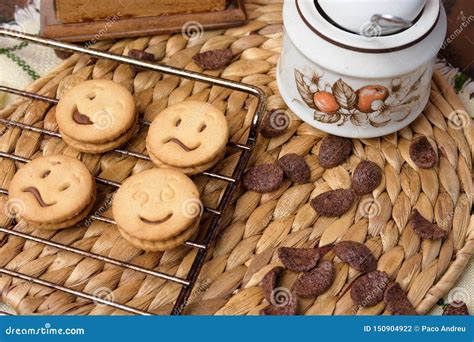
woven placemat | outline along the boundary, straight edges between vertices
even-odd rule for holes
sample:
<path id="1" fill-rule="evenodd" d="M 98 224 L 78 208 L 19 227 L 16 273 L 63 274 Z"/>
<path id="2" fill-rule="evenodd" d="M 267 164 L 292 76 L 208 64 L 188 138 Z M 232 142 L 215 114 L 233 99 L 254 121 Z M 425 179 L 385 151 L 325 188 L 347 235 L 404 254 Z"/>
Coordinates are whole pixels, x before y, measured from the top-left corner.
<path id="1" fill-rule="evenodd" d="M 419 313 L 425 313 L 454 285 L 474 250 L 474 219 L 472 215 L 472 168 L 474 129 L 469 115 L 453 115 L 464 110 L 453 90 L 440 75 L 435 74 L 429 106 L 414 123 L 396 134 L 374 139 L 353 140 L 354 152 L 346 164 L 326 171 L 317 162 L 318 143 L 325 135 L 291 114 L 292 119 L 288 132 L 271 140 L 260 136 L 250 164 L 271 162 L 288 153 L 297 153 L 305 157 L 311 168 L 311 184 L 298 185 L 287 182 L 275 192 L 264 195 L 242 189 L 225 215 L 223 229 L 204 266 L 190 299 L 185 314 L 256 315 L 266 304 L 259 283 L 265 273 L 279 262 L 275 252 L 279 246 L 313 246 L 347 239 L 364 242 L 378 259 L 378 266 L 401 284 Z M 99 43 L 94 47 L 125 54 L 131 49 L 142 49 L 154 54 L 158 61 L 200 72 L 191 59 L 196 52 L 231 47 L 237 59 L 222 71 L 209 73 L 259 86 L 268 94 L 268 109 L 287 109 L 276 86 L 275 73 L 282 41 L 282 1 L 266 0 L 249 0 L 246 5 L 251 22 L 242 27 L 201 33 L 190 40 L 180 34 Z M 155 313 L 168 314 L 181 287 L 163 280 L 85 258 L 11 236 L 1 235 L 0 266 Z M 114 62 L 73 55 L 51 73 L 30 85 L 27 90 L 59 98 L 69 87 L 90 78 L 108 78 L 121 83 L 132 91 L 145 118 L 150 119 L 168 105 L 188 99 L 197 99 L 210 102 L 225 110 L 230 123 L 232 140 L 238 142 L 245 138 L 256 101 L 242 93 L 146 71 L 138 71 Z M 57 232 L 39 231 L 22 222 L 11 227 L 16 230 L 178 276 L 186 275 L 196 251 L 184 246 L 164 253 L 143 253 L 123 240 L 114 226 L 98 222 Z M 131 174 L 153 166 L 149 163 L 111 153 L 100 155 L 81 154 L 69 148 L 60 139 L 42 137 L 33 133 L 1 126 L 0 150 L 31 158 L 44 154 L 62 153 L 78 157 L 98 176 L 120 182 Z M 1 299 L 21 314 L 123 314 L 123 312 L 3 275 L 0 279 Z M 338 218 L 319 217 L 309 205 L 309 200 L 317 194 L 332 188 L 350 188 L 351 172 L 361 159 L 369 159 L 380 165 L 384 171 L 383 183 L 370 195 L 364 196 L 350 212 Z M 329 290 L 318 298 L 299 300 L 299 313 L 304 314 L 380 314 L 384 312 L 383 304 L 361 310 L 354 306 L 346 289 L 357 276 L 355 270 L 342 263 L 336 263 L 336 280 Z M 0 112 L 0 116 L 55 130 L 54 108 L 42 103 L 22 99 Z M 414 166 L 407 153 L 410 140 L 420 134 L 430 137 L 438 144 L 439 164 L 435 169 L 421 170 Z M 421 241 L 406 221 L 413 207 L 451 233 L 445 241 Z M 205 205 L 213 207 L 222 192 L 223 182 L 196 177 Z M 1 187 L 7 188 L 18 165 L 9 160 L 0 158 Z M 102 215 L 110 215 L 108 207 L 109 189 L 102 188 L 97 207 Z M 239 156 L 230 153 L 217 168 L 221 173 L 227 174 Z M 125 147 L 144 152 L 144 130 Z M 290 288 L 297 274 L 288 271 L 283 274 L 282 287 Z M 12 226 L 12 220 L 2 214 L 0 226 Z"/>

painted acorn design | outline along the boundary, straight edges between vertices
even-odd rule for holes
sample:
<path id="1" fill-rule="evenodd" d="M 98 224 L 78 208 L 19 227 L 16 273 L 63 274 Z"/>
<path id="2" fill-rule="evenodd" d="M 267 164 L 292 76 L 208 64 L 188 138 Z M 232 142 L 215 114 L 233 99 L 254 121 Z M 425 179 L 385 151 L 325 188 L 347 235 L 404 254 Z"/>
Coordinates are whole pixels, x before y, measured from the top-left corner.
<path id="1" fill-rule="evenodd" d="M 295 77 L 296 87 L 301 98 L 293 100 L 314 110 L 314 120 L 327 124 L 343 125 L 347 122 L 351 122 L 354 126 L 363 127 L 370 126 L 379 128 L 388 124 L 392 119 L 393 114 L 398 115 L 397 121 L 403 121 L 410 113 L 409 104 L 419 100 L 420 84 L 424 75 L 428 72 L 428 67 L 415 79 L 392 79 L 392 85 L 389 89 L 384 86 L 375 84 L 367 85 L 355 90 L 342 77 L 330 85 L 327 81 L 323 86 L 321 81 L 322 73 L 317 71 L 313 72 L 313 77 L 304 75 L 301 71 L 295 69 Z"/>
<path id="2" fill-rule="evenodd" d="M 314 104 L 319 111 L 330 114 L 333 113 L 337 112 L 341 106 L 337 103 L 336 99 L 332 93 L 325 91 L 319 91 L 315 93 L 314 94 L 313 98 Z"/>
<path id="3" fill-rule="evenodd" d="M 389 95 L 388 89 L 383 86 L 379 85 L 368 85 L 363 87 L 356 91 L 357 97 L 358 98 L 356 107 L 360 112 L 367 113 L 372 113 L 375 109 L 373 106 L 374 102 L 378 101 L 382 102 L 386 100 Z"/>

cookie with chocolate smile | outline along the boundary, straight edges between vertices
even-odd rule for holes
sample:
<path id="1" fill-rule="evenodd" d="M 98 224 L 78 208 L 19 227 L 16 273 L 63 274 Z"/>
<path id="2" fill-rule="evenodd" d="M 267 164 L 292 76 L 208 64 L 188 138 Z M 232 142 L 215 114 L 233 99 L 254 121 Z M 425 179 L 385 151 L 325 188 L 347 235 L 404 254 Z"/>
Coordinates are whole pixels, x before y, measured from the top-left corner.
<path id="1" fill-rule="evenodd" d="M 115 82 L 103 79 L 88 80 L 73 87 L 62 96 L 56 108 L 56 119 L 64 142 L 74 148 L 82 152 L 93 153 L 100 153 L 112 150 L 126 143 L 138 131 L 138 119 L 135 102 L 131 93 L 123 86 Z"/>
<path id="2" fill-rule="evenodd" d="M 156 165 L 160 167 L 180 170 L 186 174 L 191 175 L 204 171 L 214 166 L 224 155 L 229 136 L 228 123 L 222 111 L 209 103 L 198 101 L 186 101 L 171 106 L 159 113 L 150 126 L 146 141 L 146 145 L 149 156 Z"/>
<path id="3" fill-rule="evenodd" d="M 141 249 L 151 251 L 161 251 L 175 248 L 196 234 L 202 208 L 199 193 L 196 186 L 189 177 L 177 170 L 153 168 L 136 174 L 126 179 L 115 195 L 112 208 L 114 218 L 117 223 L 121 235 L 134 246 Z"/>
<path id="4" fill-rule="evenodd" d="M 7 212 L 12 216 L 23 219 L 38 228 L 54 230 L 70 227 L 84 219 L 90 211 L 96 198 L 96 187 L 94 178 L 84 164 L 77 159 L 63 155 L 51 155 L 41 157 L 33 160 L 17 171 L 10 184 L 9 191 L 9 199 L 6 205 Z"/>

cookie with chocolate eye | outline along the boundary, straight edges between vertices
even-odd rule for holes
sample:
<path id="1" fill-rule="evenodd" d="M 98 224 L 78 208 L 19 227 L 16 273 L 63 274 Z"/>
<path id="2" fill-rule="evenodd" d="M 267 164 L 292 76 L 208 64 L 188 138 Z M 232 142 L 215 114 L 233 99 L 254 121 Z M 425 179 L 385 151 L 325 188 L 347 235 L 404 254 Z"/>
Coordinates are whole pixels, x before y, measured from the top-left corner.
<path id="1" fill-rule="evenodd" d="M 54 230 L 70 227 L 84 219 L 90 211 L 96 198 L 96 191 L 95 180 L 84 164 L 75 158 L 62 155 L 51 155 L 37 158 L 20 168 L 14 176 L 9 187 L 9 199 L 4 208 L 10 217 L 20 218 L 39 228 Z"/>
<path id="2" fill-rule="evenodd" d="M 197 187 L 189 177 L 177 170 L 153 168 L 136 174 L 126 179 L 115 195 L 112 207 L 113 215 L 122 236 L 133 245 L 141 249 L 151 251 L 162 251 L 176 247 L 192 237 L 196 232 L 202 210 L 202 205 Z"/>
<path id="3" fill-rule="evenodd" d="M 228 124 L 223 112 L 218 108 L 208 103 L 199 101 L 186 101 L 169 107 L 158 114 L 150 126 L 146 140 L 147 151 L 152 161 L 159 167 L 179 170 L 189 175 L 195 174 L 211 168 L 223 157 L 229 136 Z"/>
<path id="4" fill-rule="evenodd" d="M 55 114 L 59 129 L 65 143 L 82 152 L 95 153 L 100 153 L 112 150 L 122 145 L 136 133 L 138 118 L 134 99 L 131 93 L 123 86 L 110 80 L 100 79 L 86 81 L 73 87 L 62 96 L 58 103 Z"/>

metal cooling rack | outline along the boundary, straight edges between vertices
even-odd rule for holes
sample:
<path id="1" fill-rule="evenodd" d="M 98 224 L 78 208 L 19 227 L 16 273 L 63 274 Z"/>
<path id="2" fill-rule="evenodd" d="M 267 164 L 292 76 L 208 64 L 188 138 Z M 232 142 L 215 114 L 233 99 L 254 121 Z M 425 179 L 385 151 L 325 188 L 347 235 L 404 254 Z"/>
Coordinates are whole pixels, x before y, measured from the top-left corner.
<path id="1" fill-rule="evenodd" d="M 82 256 L 170 281 L 182 286 L 170 315 L 178 315 L 182 314 L 206 257 L 208 251 L 215 239 L 220 226 L 223 213 L 229 205 L 248 162 L 252 150 L 255 144 L 259 119 L 265 109 L 266 97 L 263 91 L 258 87 L 159 64 L 149 63 L 124 56 L 47 39 L 7 29 L 0 29 L 0 35 L 18 39 L 69 52 L 86 54 L 96 58 L 103 58 L 149 70 L 156 71 L 238 91 L 254 96 L 258 99 L 258 104 L 252 119 L 248 137 L 245 144 L 231 143 L 227 146 L 240 150 L 241 155 L 231 177 L 211 172 L 204 172 L 200 174 L 227 183 L 224 193 L 216 208 L 203 208 L 212 216 L 208 231 L 200 243 L 189 241 L 185 243 L 188 247 L 197 249 L 196 256 L 186 277 L 182 278 L 142 267 L 104 256 L 16 231 L 7 227 L 0 227 L 0 232 L 61 250 L 77 254 Z M 104 305 L 139 315 L 152 315 L 152 313 L 76 290 L 2 267 L 0 267 L 0 274 L 11 276 L 35 284 L 44 286 Z M 0 124 L 9 127 L 13 127 L 57 138 L 62 138 L 60 133 L 5 119 L 0 119 Z M 57 99 L 12 88 L 0 86 L 0 91 L 6 92 L 56 105 Z M 115 149 L 114 152 L 127 156 L 150 161 L 148 155 L 123 149 Z M 0 152 L 0 158 L 7 158 L 16 162 L 27 163 L 29 159 L 10 153 Z M 88 219 L 103 222 L 109 224 L 116 224 L 114 220 L 100 215 L 90 215 Z M 120 183 L 97 177 L 96 182 L 114 187 L 120 187 Z M 0 195 L 8 195 L 8 190 L 0 189 Z M 149 121 L 141 120 L 141 125 L 150 125 Z"/>

